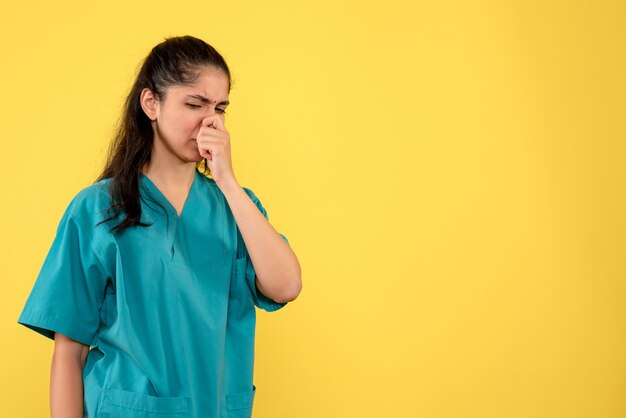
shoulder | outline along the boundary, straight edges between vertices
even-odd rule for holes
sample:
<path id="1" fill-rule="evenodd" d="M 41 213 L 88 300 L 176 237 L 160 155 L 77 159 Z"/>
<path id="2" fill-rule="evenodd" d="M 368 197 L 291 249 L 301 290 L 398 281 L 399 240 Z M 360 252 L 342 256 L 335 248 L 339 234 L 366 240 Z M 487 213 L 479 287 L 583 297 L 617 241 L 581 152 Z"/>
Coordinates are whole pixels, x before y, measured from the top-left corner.
<path id="1" fill-rule="evenodd" d="M 70 201 L 68 205 L 64 216 L 82 219 L 93 219 L 101 217 L 106 218 L 107 209 L 111 206 L 111 200 L 109 190 L 111 179 L 107 178 L 99 181 L 85 187 L 78 191 Z"/>

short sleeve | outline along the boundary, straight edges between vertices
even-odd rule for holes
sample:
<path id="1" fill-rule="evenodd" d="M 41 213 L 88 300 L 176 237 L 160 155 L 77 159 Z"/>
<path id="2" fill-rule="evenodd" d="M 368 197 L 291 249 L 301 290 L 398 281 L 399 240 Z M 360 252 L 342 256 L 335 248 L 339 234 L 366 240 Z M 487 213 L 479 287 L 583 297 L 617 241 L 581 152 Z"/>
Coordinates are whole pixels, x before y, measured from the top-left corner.
<path id="1" fill-rule="evenodd" d="M 238 257 L 245 257 L 246 261 L 245 276 L 250 289 L 254 289 L 253 294 L 254 303 L 258 307 L 266 311 L 270 312 L 278 310 L 287 304 L 287 302 L 281 303 L 277 302 L 263 294 L 256 285 L 256 273 L 250 257 L 246 248 L 239 230 L 237 231 L 238 240 Z M 269 220 L 267 212 L 253 191 L 243 186 L 244 190 L 255 204 L 264 217 Z M 279 234 L 288 245 L 289 243 L 287 237 L 283 234 L 279 232 Z"/>
<path id="2" fill-rule="evenodd" d="M 67 208 L 58 225 L 55 237 L 21 313 L 18 320 L 19 323 L 53 340 L 55 331 L 86 345 L 92 345 L 99 327 L 100 319 L 99 309 L 105 296 L 106 276 L 98 255 L 93 244 L 93 232 L 95 226 L 91 219 L 82 222 L 72 214 L 72 207 L 76 200 L 75 198 Z"/>

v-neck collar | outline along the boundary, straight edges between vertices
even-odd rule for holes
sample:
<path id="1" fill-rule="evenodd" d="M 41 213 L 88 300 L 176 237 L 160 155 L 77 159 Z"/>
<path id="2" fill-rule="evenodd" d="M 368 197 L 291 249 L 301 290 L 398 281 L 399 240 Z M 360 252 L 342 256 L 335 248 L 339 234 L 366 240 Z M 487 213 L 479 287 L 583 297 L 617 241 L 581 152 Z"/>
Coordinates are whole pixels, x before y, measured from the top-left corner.
<path id="1" fill-rule="evenodd" d="M 144 174 L 140 171 L 140 179 L 151 191 L 155 193 L 157 197 L 167 205 L 171 211 L 175 214 L 177 219 L 181 218 L 185 212 L 185 210 L 189 205 L 190 199 L 193 195 L 193 193 L 198 182 L 198 177 L 200 174 L 197 169 L 194 169 L 194 178 L 182 208 L 180 215 L 174 206 L 154 183 Z"/>

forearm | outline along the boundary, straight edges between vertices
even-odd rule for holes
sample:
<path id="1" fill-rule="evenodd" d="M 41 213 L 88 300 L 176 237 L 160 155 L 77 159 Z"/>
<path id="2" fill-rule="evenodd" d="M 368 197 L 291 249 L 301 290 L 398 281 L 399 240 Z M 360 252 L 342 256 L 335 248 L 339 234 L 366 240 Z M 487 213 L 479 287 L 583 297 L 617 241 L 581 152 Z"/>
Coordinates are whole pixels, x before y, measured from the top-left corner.
<path id="1" fill-rule="evenodd" d="M 227 200 L 243 239 L 255 269 L 259 288 L 263 294 L 278 302 L 286 302 L 296 298 L 301 288 L 300 267 L 297 257 L 293 251 L 258 209 L 254 203 L 237 182 L 233 181 L 227 185 L 222 185 L 222 190 Z"/>
<path id="2" fill-rule="evenodd" d="M 55 350 L 52 361 L 51 371 L 50 394 L 50 404 L 51 418 L 83 418 L 83 387 L 82 372 L 84 364 L 80 356 L 76 356 L 74 353 L 62 352 Z"/>

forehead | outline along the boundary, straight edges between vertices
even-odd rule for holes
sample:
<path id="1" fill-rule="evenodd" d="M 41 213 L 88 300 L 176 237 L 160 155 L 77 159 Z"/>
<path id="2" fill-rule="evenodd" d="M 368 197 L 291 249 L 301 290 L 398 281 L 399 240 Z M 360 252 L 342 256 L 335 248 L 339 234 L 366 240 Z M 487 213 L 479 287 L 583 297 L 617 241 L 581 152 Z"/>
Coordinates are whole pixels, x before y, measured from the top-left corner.
<path id="1" fill-rule="evenodd" d="M 176 95 L 182 96 L 191 95 L 201 95 L 215 101 L 227 100 L 228 96 L 228 78 L 224 72 L 213 67 L 203 67 L 199 72 L 199 74 L 195 82 L 189 85 L 177 86 L 170 86 Z"/>

